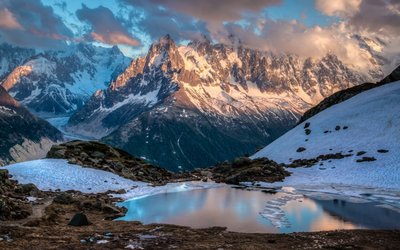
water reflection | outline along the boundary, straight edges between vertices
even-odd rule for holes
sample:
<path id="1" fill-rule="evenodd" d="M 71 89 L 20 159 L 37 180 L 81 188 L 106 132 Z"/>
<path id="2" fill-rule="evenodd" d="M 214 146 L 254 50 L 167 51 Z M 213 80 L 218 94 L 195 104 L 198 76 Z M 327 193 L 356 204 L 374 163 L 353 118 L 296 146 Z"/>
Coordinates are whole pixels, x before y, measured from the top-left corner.
<path id="1" fill-rule="evenodd" d="M 151 223 L 160 223 L 175 224 L 200 228 L 215 226 L 222 226 L 227 227 L 229 231 L 246 232 L 256 232 L 285 233 L 303 231 L 315 231 L 339 229 L 347 229 L 371 227 L 391 228 L 391 224 L 385 221 L 376 222 L 367 216 L 379 218 L 385 213 L 389 220 L 398 220 L 399 213 L 392 211 L 388 213 L 386 208 L 373 209 L 375 204 L 342 203 L 341 201 L 325 201 L 302 198 L 287 199 L 287 194 L 282 193 L 270 194 L 258 191 L 250 191 L 224 187 L 212 189 L 204 189 L 184 192 L 160 194 L 139 199 L 123 202 L 122 205 L 128 208 L 128 214 L 119 220 L 140 221 L 146 224 Z M 275 227 L 276 223 L 270 223 L 275 219 L 270 216 L 268 220 L 259 214 L 264 211 L 266 206 L 270 206 L 268 211 L 276 210 L 284 214 L 288 225 L 279 228 Z M 286 204 L 274 205 L 276 200 L 287 200 Z"/>

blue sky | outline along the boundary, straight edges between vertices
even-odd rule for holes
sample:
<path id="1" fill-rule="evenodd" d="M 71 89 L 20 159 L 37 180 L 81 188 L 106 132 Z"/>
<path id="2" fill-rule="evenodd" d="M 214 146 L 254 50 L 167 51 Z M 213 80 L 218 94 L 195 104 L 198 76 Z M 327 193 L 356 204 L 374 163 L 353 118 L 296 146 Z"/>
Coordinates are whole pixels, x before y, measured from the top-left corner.
<path id="1" fill-rule="evenodd" d="M 327 16 L 322 13 L 315 8 L 315 0 L 284 0 L 282 4 L 278 6 L 271 7 L 265 10 L 268 16 L 274 20 L 290 20 L 294 19 L 307 25 L 311 27 L 316 25 L 323 26 L 328 26 L 339 19 L 333 17 Z"/>

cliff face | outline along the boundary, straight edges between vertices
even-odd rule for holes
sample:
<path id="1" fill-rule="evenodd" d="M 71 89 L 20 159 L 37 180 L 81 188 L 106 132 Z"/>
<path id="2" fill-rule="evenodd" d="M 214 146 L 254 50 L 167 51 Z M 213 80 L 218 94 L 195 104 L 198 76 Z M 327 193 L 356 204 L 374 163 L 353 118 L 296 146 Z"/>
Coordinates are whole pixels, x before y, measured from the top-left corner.
<path id="1" fill-rule="evenodd" d="M 47 152 L 54 143 L 63 139 L 61 132 L 42 119 L 38 118 L 33 115 L 6 92 L 4 88 L 0 86 L 0 160 L 0 165 L 4 165 L 9 163 L 34 159 L 44 157 Z"/>

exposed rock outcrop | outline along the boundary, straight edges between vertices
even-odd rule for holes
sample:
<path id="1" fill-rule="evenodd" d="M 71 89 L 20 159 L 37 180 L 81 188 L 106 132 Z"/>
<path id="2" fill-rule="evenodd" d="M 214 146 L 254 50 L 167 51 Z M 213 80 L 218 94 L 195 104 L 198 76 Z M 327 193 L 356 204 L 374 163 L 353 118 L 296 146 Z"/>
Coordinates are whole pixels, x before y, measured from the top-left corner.
<path id="1" fill-rule="evenodd" d="M 0 221 L 5 220 L 14 220 L 26 218 L 30 215 L 32 211 L 31 207 L 27 201 L 26 197 L 33 194 L 38 191 L 36 187 L 32 184 L 24 185 L 20 185 L 15 181 L 10 179 L 8 171 L 4 169 L 0 169 Z"/>
<path id="2" fill-rule="evenodd" d="M 111 172 L 131 180 L 148 182 L 157 185 L 163 185 L 169 182 L 173 182 L 197 180 L 211 180 L 231 184 L 238 184 L 241 182 L 263 181 L 270 182 L 280 181 L 290 174 L 284 168 L 284 166 L 265 158 L 261 159 L 252 160 L 246 157 L 239 158 L 231 163 L 225 162 L 216 165 L 216 166 L 203 169 L 198 169 L 188 172 L 173 173 L 161 168 L 145 162 L 144 160 L 134 157 L 124 151 L 99 142 L 76 141 L 72 141 L 59 145 L 54 145 L 48 154 L 47 158 L 67 159 L 70 163 Z"/>
<path id="3" fill-rule="evenodd" d="M 141 159 L 134 157 L 122 150 L 109 146 L 105 144 L 93 141 L 72 141 L 59 145 L 53 146 L 47 155 L 47 158 L 67 159 L 70 163 L 111 172 L 131 180 L 149 182 L 155 184 L 164 184 L 172 178 L 172 173 L 164 169 L 148 163 Z"/>
<path id="4" fill-rule="evenodd" d="M 221 182 L 229 184 L 239 184 L 242 182 L 272 182 L 282 181 L 286 177 L 291 174 L 285 170 L 284 166 L 266 158 L 261 158 L 253 160 L 246 157 L 241 157 L 230 163 L 225 162 L 218 165 L 214 167 L 209 170 L 212 174 L 212 179 L 217 182 Z"/>
<path id="5" fill-rule="evenodd" d="M 6 92 L 4 88 L 0 86 L 0 166 L 14 162 L 43 158 L 53 143 L 63 140 L 61 132 L 42 119 L 38 118 L 33 115 Z"/>

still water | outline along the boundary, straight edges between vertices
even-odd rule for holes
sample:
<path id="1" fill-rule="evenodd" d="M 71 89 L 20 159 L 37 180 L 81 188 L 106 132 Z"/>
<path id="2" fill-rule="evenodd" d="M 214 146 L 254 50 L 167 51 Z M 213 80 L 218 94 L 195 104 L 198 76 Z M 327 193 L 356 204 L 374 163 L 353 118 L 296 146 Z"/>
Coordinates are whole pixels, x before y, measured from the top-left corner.
<path id="1" fill-rule="evenodd" d="M 400 229 L 400 212 L 387 207 L 379 206 L 379 204 L 370 202 L 356 203 L 335 199 L 331 200 L 327 199 L 321 200 L 306 198 L 301 195 L 290 194 L 281 192 L 275 193 L 268 193 L 260 191 L 252 191 L 227 187 L 220 188 L 204 189 L 181 192 L 159 194 L 138 199 L 125 201 L 119 204 L 129 209 L 127 214 L 118 220 L 135 221 L 140 221 L 146 224 L 153 223 L 161 223 L 181 225 L 196 228 L 202 228 L 214 226 L 220 226 L 227 227 L 228 231 L 260 233 L 285 233 L 342 229 L 371 228 Z"/>

